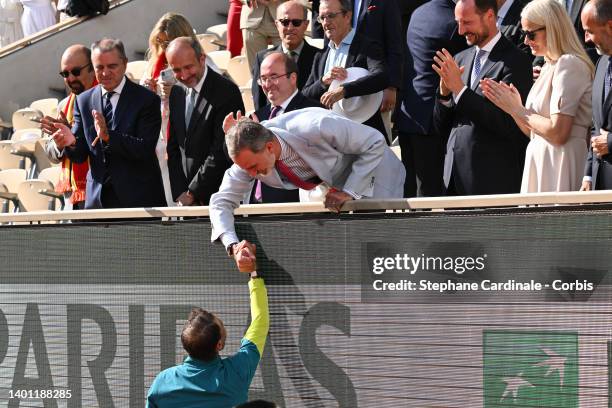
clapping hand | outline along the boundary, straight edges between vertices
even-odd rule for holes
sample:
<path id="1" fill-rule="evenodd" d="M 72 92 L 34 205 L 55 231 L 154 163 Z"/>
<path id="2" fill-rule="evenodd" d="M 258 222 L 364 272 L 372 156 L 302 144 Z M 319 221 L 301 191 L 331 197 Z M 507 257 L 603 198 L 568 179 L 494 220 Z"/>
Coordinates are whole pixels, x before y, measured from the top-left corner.
<path id="1" fill-rule="evenodd" d="M 511 84 L 509 85 L 503 82 L 497 82 L 488 78 L 486 78 L 480 81 L 480 86 L 483 92 L 484 96 L 505 112 L 511 114 L 518 112 L 523 107 L 522 105 L 521 96 L 517 89 Z"/>

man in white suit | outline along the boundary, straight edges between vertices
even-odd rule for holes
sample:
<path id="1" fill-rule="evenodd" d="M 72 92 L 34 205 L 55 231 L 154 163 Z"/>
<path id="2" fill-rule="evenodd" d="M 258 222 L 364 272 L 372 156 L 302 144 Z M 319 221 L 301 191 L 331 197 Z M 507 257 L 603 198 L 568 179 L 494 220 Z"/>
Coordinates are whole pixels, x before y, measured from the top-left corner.
<path id="1" fill-rule="evenodd" d="M 323 183 L 329 187 L 325 200 L 325 207 L 338 212 L 347 200 L 365 198 L 402 198 L 405 171 L 402 163 L 388 147 L 382 134 L 373 128 L 357 123 L 322 108 L 307 108 L 283 114 L 261 124 L 248 120 L 235 120 L 229 114 L 224 125 L 228 152 L 234 164 L 226 171 L 219 191 L 212 195 L 210 202 L 210 216 L 213 227 L 211 241 L 221 240 L 229 254 L 233 256 L 233 246 L 239 242 L 235 232 L 233 212 L 249 194 L 255 179 L 274 188 L 310 190 Z"/>

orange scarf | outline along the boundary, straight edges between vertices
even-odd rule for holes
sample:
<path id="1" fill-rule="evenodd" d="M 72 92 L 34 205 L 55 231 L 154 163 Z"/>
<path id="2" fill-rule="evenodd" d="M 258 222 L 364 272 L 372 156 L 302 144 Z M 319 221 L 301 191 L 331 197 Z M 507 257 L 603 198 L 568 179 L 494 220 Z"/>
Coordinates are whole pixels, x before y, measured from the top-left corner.
<path id="1" fill-rule="evenodd" d="M 86 178 L 89 168 L 88 160 L 82 163 L 74 163 L 65 155 L 61 163 L 62 169 L 58 185 L 56 187 L 56 192 L 63 193 L 72 192 L 70 200 L 74 204 L 85 201 L 86 183 Z M 63 111 L 67 119 L 69 124 L 73 125 L 74 115 L 74 105 L 76 98 L 76 94 L 71 93 Z"/>

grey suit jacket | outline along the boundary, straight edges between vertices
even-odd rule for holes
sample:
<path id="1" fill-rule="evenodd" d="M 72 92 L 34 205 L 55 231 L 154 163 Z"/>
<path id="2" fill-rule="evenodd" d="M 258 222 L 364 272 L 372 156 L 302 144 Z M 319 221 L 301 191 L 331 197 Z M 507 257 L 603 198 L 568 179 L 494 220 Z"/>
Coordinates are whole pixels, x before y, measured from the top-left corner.
<path id="1" fill-rule="evenodd" d="M 402 198 L 405 173 L 404 165 L 387 146 L 383 135 L 373 128 L 357 123 L 321 108 L 307 108 L 297 111 L 289 112 L 262 124 L 294 149 L 307 164 L 312 168 L 320 179 L 339 190 L 351 191 L 365 198 Z M 236 240 L 233 212 L 251 191 L 254 178 L 235 164 L 226 171 L 219 191 L 212 196 L 210 202 L 210 216 L 213 229 L 211 240 L 215 241 L 224 233 Z M 297 187 L 281 178 L 275 169 L 266 175 L 256 177 L 264 183 L 275 188 L 296 189 Z"/>

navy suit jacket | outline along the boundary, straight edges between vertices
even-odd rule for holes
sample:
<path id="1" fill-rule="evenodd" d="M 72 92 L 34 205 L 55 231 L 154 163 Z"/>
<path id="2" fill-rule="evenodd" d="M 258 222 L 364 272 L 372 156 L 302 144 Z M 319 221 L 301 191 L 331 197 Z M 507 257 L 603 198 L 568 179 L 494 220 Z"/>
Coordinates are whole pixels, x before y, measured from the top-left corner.
<path id="1" fill-rule="evenodd" d="M 187 129 L 185 125 L 185 112 L 186 98 L 185 89 L 181 86 L 173 86 L 169 97 L 170 117 L 170 133 L 167 147 L 169 175 L 173 200 L 177 199 L 183 192 L 189 190 L 202 205 L 208 205 L 211 195 L 218 191 L 225 171 L 232 163 L 225 153 L 225 137 L 222 127 L 223 120 L 227 114 L 245 110 L 239 88 L 234 83 L 209 68 Z M 186 160 L 183 164 L 183 154 Z"/>
<path id="2" fill-rule="evenodd" d="M 278 189 L 261 183 L 262 201 L 264 203 L 299 202 L 299 190 L 294 190 Z M 287 107 L 284 113 L 309 107 L 323 107 L 319 102 L 306 97 L 299 91 L 290 102 Z M 268 104 L 256 111 L 255 113 L 260 121 L 268 120 L 271 112 L 271 106 L 268 102 Z M 255 200 L 251 198 L 251 202 L 255 202 Z"/>
<path id="3" fill-rule="evenodd" d="M 256 83 L 260 75 L 260 67 L 263 60 L 268 53 L 276 51 L 283 52 L 281 44 L 271 49 L 266 49 L 258 52 L 256 56 L 256 60 L 253 67 L 252 78 L 252 94 L 255 110 L 259 109 L 267 104 L 267 98 L 261 87 Z M 301 90 L 308 80 L 315 56 L 320 50 L 304 41 L 304 45 L 301 51 L 297 62 L 298 68 L 298 76 L 297 87 Z"/>
<path id="4" fill-rule="evenodd" d="M 396 0 L 362 0 L 360 11 L 357 21 L 356 32 L 378 43 L 381 48 L 383 49 L 389 81 L 388 85 L 400 89 L 402 84 L 401 79 L 401 66 L 403 57 L 402 44 L 398 39 L 402 37 L 401 20 L 401 14 Z"/>
<path id="5" fill-rule="evenodd" d="M 160 98 L 153 92 L 126 79 L 125 85 L 120 95 L 111 123 L 107 124 L 110 138 L 107 144 L 100 140 L 94 147 L 90 146 L 97 135 L 95 130 L 92 109 L 102 113 L 102 96 L 100 84 L 80 94 L 75 101 L 73 132 L 76 137 L 76 146 L 65 149 L 66 155 L 72 160 L 79 163 L 89 159 L 90 168 L 87 178 L 85 209 L 102 208 L 102 187 L 105 182 L 110 182 L 122 208 L 166 206 L 161 174 L 155 148 L 158 141 L 161 123 Z"/>
<path id="6" fill-rule="evenodd" d="M 612 90 L 608 95 L 605 101 L 603 100 L 604 84 L 605 77 L 609 63 L 609 56 L 602 56 L 598 61 L 592 89 L 592 100 L 593 124 L 592 135 L 600 135 L 600 128 L 608 131 L 612 131 Z M 592 177 L 592 185 L 594 189 L 612 189 L 612 154 L 605 155 L 601 158 L 597 158 L 593 153 L 592 148 L 589 143 L 589 149 L 585 171 L 585 175 Z M 612 153 L 612 134 L 608 134 L 608 149 Z M 603 181 L 598 176 L 600 172 L 604 173 Z"/>
<path id="7" fill-rule="evenodd" d="M 435 100 L 435 94 L 440 81 L 439 77 L 432 67 L 434 54 L 439 50 L 445 48 L 453 55 L 469 47 L 464 37 L 459 35 L 454 16 L 455 3 L 451 0 L 431 0 L 414 11 L 406 35 L 408 47 L 405 60 L 404 69 L 403 105 L 408 115 L 403 113 L 398 116 L 398 128 L 403 132 L 427 135 L 432 133 L 430 128 Z"/>
<path id="8" fill-rule="evenodd" d="M 384 55 L 381 47 L 376 43 L 356 33 L 349 49 L 345 67 L 360 67 L 368 70 L 371 73 L 357 80 L 343 84 L 345 98 L 372 94 L 385 89 L 388 85 L 388 77 L 384 61 Z M 325 65 L 329 51 L 329 46 L 321 52 L 316 54 L 310 75 L 307 82 L 301 92 L 307 97 L 319 101 L 322 95 L 328 90 L 328 86 L 322 83 L 321 79 L 325 73 Z M 387 135 L 379 109 L 375 114 L 363 124 L 367 125 Z"/>
<path id="9" fill-rule="evenodd" d="M 457 104 L 452 103 L 449 108 L 438 99 L 434 111 L 434 120 L 440 134 L 450 134 L 446 153 L 454 155 L 452 175 L 456 192 L 461 195 L 518 193 L 520 189 L 526 147 L 529 139 L 524 135 L 510 116 L 484 97 L 478 84 L 473 84 L 462 95 Z M 530 59 L 505 37 L 501 36 L 499 41 L 493 48 L 481 70 L 481 77 L 514 84 L 525 101 L 532 84 L 532 68 Z M 458 65 L 466 67 L 462 76 L 464 84 L 469 84 L 475 53 L 475 47 L 471 47 L 455 56 Z"/>

